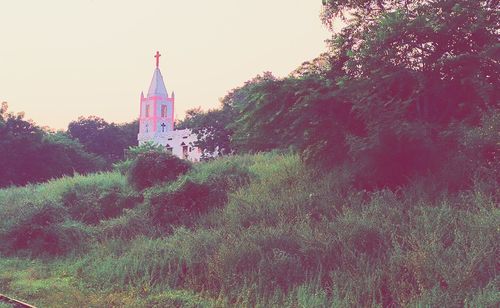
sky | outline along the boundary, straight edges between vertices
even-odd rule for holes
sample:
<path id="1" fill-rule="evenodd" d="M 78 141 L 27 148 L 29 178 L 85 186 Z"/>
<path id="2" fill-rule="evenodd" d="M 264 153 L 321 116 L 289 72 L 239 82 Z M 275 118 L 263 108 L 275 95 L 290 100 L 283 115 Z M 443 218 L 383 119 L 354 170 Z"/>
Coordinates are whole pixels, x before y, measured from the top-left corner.
<path id="1" fill-rule="evenodd" d="M 257 75 L 269 70 L 277 77 L 285 77 L 303 62 L 314 58 L 327 49 L 325 41 L 332 35 L 320 22 L 321 0 L 140 0 L 30 0 L 0 0 L 0 101 L 8 101 L 10 112 L 24 112 L 26 117 L 39 125 L 57 129 L 66 129 L 69 122 L 81 116 L 98 116 L 109 122 L 122 123 L 138 118 L 140 92 L 147 92 L 155 66 L 154 54 L 157 50 L 161 53 L 160 66 L 168 92 L 174 90 L 176 97 L 175 108 L 176 118 L 183 118 L 186 110 L 197 107 L 206 110 L 220 106 L 219 100 L 231 90 Z"/>

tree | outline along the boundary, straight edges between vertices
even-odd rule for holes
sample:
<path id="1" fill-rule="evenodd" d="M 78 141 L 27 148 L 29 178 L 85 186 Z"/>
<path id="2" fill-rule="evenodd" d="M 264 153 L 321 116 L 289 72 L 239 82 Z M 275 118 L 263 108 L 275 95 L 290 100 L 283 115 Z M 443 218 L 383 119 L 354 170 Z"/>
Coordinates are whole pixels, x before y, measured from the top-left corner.
<path id="1" fill-rule="evenodd" d="M 460 145 L 465 131 L 475 130 L 486 114 L 498 113 L 499 61 L 500 51 L 496 29 L 500 28 L 496 1 L 456 0 L 405 1 L 401 0 L 326 0 L 322 19 L 329 26 L 334 17 L 344 17 L 347 25 L 330 40 L 330 52 L 302 65 L 287 78 L 279 79 L 270 76 L 258 77 L 230 93 L 223 102 L 233 110 L 234 120 L 225 127 L 231 129 L 231 147 L 241 152 L 253 152 L 286 149 L 299 150 L 306 162 L 328 169 L 347 164 L 351 165 L 357 185 L 367 188 L 380 187 L 396 187 L 404 184 L 412 177 L 440 172 L 456 153 L 466 150 Z M 474 168 L 470 168 L 466 177 L 470 185 Z M 467 165 L 464 160 L 457 165 Z"/>
<path id="2" fill-rule="evenodd" d="M 68 126 L 68 134 L 82 143 L 87 151 L 101 156 L 110 163 L 123 159 L 124 151 L 129 147 L 137 144 L 138 121 L 120 125 L 106 122 L 104 119 L 93 116 L 87 117 L 79 117 L 77 121 L 72 121 Z"/>
<path id="3" fill-rule="evenodd" d="M 394 186 L 402 184 L 415 174 L 433 173 L 460 151 L 459 142 L 460 130 L 456 131 L 457 123 L 473 128 L 478 125 L 485 114 L 498 113 L 498 101 L 499 71 L 498 60 L 500 47 L 495 29 L 499 28 L 497 1 L 453 0 L 415 1 L 332 1 L 325 1 L 324 23 L 331 24 L 332 18 L 349 12 L 352 19 L 342 31 L 334 36 L 331 46 L 340 61 L 335 81 L 352 101 L 352 110 L 362 122 L 365 129 L 362 134 L 353 134 L 349 136 L 350 159 L 367 171 L 359 180 L 378 186 Z"/>
<path id="4" fill-rule="evenodd" d="M 166 151 L 162 145 L 155 143 L 151 141 L 147 141 L 137 146 L 129 147 L 126 151 L 126 158 L 129 159 L 133 159 L 137 158 L 140 154 L 142 154 L 150 152 L 157 152 L 161 153 Z"/>
<path id="5" fill-rule="evenodd" d="M 211 110 L 204 112 L 199 108 L 191 109 L 186 112 L 186 118 L 175 126 L 179 129 L 189 128 L 193 133 L 197 135 L 197 139 L 195 146 L 199 147 L 202 151 L 202 157 L 207 158 L 212 157 L 214 154 L 220 156 L 232 153 L 230 142 L 232 131 L 229 127 L 229 125 L 235 118 L 233 110 L 227 106 L 221 107 L 223 108 Z"/>
<path id="6" fill-rule="evenodd" d="M 151 151 L 139 155 L 132 163 L 128 172 L 128 180 L 136 189 L 141 190 L 162 182 L 175 180 L 179 176 L 188 172 L 191 168 L 191 163 L 168 153 L 162 152 Z"/>
<path id="7" fill-rule="evenodd" d="M 83 174 L 105 169 L 106 163 L 100 156 L 86 152 L 82 144 L 75 140 L 70 138 L 65 132 L 57 132 L 55 133 L 46 133 L 42 139 L 43 143 L 39 156 L 40 160 L 45 162 L 43 167 L 47 168 L 46 174 L 51 174 L 51 177 L 59 177 L 63 175 L 70 175 L 76 172 Z"/>
<path id="8" fill-rule="evenodd" d="M 0 187 L 12 185 L 24 185 L 28 183 L 40 182 L 65 175 L 70 175 L 75 172 L 84 173 L 96 171 L 103 167 L 103 162 L 94 155 L 85 152 L 82 145 L 62 133 L 49 133 L 44 131 L 31 121 L 25 121 L 23 113 L 7 113 L 7 104 L 3 102 L 0 111 Z"/>

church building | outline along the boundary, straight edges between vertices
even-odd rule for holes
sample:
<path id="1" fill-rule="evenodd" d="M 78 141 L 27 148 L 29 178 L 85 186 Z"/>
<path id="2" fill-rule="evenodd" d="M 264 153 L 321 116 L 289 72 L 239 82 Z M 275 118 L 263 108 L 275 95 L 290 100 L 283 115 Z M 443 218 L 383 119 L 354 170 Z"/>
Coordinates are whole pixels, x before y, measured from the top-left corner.
<path id="1" fill-rule="evenodd" d="M 189 129 L 175 130 L 174 125 L 174 111 L 175 95 L 173 91 L 169 96 L 159 66 L 159 57 L 161 56 L 158 51 L 155 56 L 156 60 L 156 65 L 148 92 L 146 97 L 141 92 L 140 105 L 139 128 L 138 140 L 139 146 L 145 142 L 151 142 L 162 145 L 166 151 L 178 157 L 192 161 L 199 161 L 201 157 L 201 150 L 193 144 L 197 141 L 196 135 L 192 133 Z"/>

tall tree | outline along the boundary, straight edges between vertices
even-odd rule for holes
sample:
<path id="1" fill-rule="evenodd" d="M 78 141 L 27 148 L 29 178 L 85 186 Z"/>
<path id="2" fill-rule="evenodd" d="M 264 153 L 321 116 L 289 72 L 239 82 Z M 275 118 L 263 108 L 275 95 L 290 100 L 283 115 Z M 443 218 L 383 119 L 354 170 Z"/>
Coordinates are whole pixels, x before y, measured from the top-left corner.
<path id="1" fill-rule="evenodd" d="M 476 128 L 486 122 L 485 115 L 498 113 L 499 63 L 500 58 L 498 1 L 453 0 L 406 1 L 402 0 L 324 0 L 325 8 L 322 18 L 327 25 L 331 25 L 334 17 L 345 17 L 346 26 L 339 32 L 334 34 L 330 42 L 330 53 L 303 65 L 285 79 L 259 78 L 231 92 L 226 101 L 237 113 L 232 125 L 232 146 L 241 151 L 265 151 L 277 148 L 299 149 L 306 161 L 329 168 L 350 163 L 356 171 L 355 181 L 364 187 L 402 185 L 413 176 L 434 173 L 451 161 L 454 153 L 466 152 L 461 141 L 466 131 Z"/>
<path id="2" fill-rule="evenodd" d="M 23 185 L 28 183 L 39 182 L 64 175 L 70 175 L 75 172 L 84 173 L 95 171 L 103 167 L 103 162 L 94 155 L 85 152 L 82 145 L 62 133 L 53 133 L 45 132 L 33 122 L 25 120 L 23 113 L 14 114 L 7 112 L 7 104 L 3 102 L 0 112 L 0 187 L 12 185 Z"/>
<path id="3" fill-rule="evenodd" d="M 111 163 L 124 158 L 124 150 L 137 144 L 138 122 L 136 121 L 130 123 L 119 125 L 107 122 L 101 118 L 93 116 L 87 117 L 79 117 L 77 121 L 72 121 L 68 126 L 68 134 L 82 143 L 87 151 L 101 156 Z"/>
<path id="4" fill-rule="evenodd" d="M 222 106 L 222 108 L 205 111 L 203 111 L 199 108 L 191 109 L 186 112 L 186 118 L 180 122 L 176 124 L 176 128 L 179 129 L 189 128 L 193 133 L 197 135 L 197 140 L 194 145 L 202 149 L 202 158 L 209 158 L 215 155 L 221 156 L 232 153 L 230 142 L 232 131 L 228 126 L 234 119 L 234 112 L 231 108 Z"/>

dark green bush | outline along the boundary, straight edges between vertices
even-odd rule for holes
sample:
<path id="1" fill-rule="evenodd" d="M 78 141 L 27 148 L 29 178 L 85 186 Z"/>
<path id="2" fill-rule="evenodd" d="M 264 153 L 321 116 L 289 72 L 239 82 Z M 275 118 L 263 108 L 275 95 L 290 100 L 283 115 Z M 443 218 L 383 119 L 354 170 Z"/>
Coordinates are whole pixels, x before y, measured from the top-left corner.
<path id="1" fill-rule="evenodd" d="M 228 193 L 248 183 L 250 179 L 250 173 L 248 169 L 226 161 L 221 162 L 215 162 L 207 168 L 199 168 L 174 182 L 166 186 L 158 186 L 149 190 L 146 194 L 146 198 L 150 205 L 150 212 L 154 222 L 162 226 L 167 226 L 171 224 L 188 224 L 201 214 L 206 212 L 211 208 L 223 206 L 227 201 Z"/>
<path id="2" fill-rule="evenodd" d="M 188 223 L 191 219 L 204 211 L 210 207 L 210 188 L 208 185 L 195 182 L 188 178 L 184 178 L 164 188 L 153 189 L 149 194 L 150 213 L 155 223 L 162 226 L 167 226 L 171 224 Z"/>
<path id="3" fill-rule="evenodd" d="M 133 186 L 139 190 L 142 190 L 146 188 L 162 182 L 175 180 L 179 176 L 188 172 L 191 168 L 191 164 L 187 161 L 167 153 L 155 152 L 150 152 L 146 153 L 140 154 L 132 164 L 128 172 L 128 180 Z"/>
<path id="4" fill-rule="evenodd" d="M 356 145 L 351 145 L 351 155 L 360 169 L 357 173 L 355 182 L 358 187 L 371 189 L 388 187 L 395 188 L 402 186 L 408 183 L 410 179 L 418 175 L 425 175 L 435 172 L 446 159 L 448 154 L 445 150 L 445 140 L 432 140 L 432 137 L 424 132 L 420 131 L 416 126 L 411 129 L 397 134 L 390 131 L 385 131 L 371 137 L 360 140 L 360 146 Z"/>
<path id="5" fill-rule="evenodd" d="M 387 242 L 384 236 L 378 228 L 364 225 L 354 226 L 350 238 L 350 244 L 354 249 L 354 251 L 360 254 L 365 254 L 374 259 L 379 258 L 385 254 L 388 247 Z"/>
<path id="6" fill-rule="evenodd" d="M 132 208 L 141 201 L 141 197 L 135 192 L 119 185 L 115 185 L 107 187 L 98 187 L 90 183 L 85 183 L 79 184 L 77 183 L 61 194 L 62 203 L 68 210 L 68 212 L 72 219 L 88 224 L 96 224 L 103 220 L 113 218 L 118 216 L 122 213 L 124 209 Z"/>
<path id="7" fill-rule="evenodd" d="M 11 222 L 10 228 L 0 233 L 0 253 L 7 255 L 18 254 L 32 256 L 60 255 L 79 248 L 89 237 L 91 232 L 89 228 L 76 222 L 67 221 L 67 211 L 60 206 L 52 204 L 44 204 L 42 205 L 27 205 L 24 215 Z"/>
<path id="8" fill-rule="evenodd" d="M 129 240 L 139 236 L 149 235 L 154 236 L 156 229 L 153 225 L 148 214 L 148 209 L 142 205 L 131 209 L 125 209 L 121 215 L 115 218 L 102 221 L 98 226 L 99 233 L 98 240 L 105 240 L 111 238 L 120 238 Z"/>

